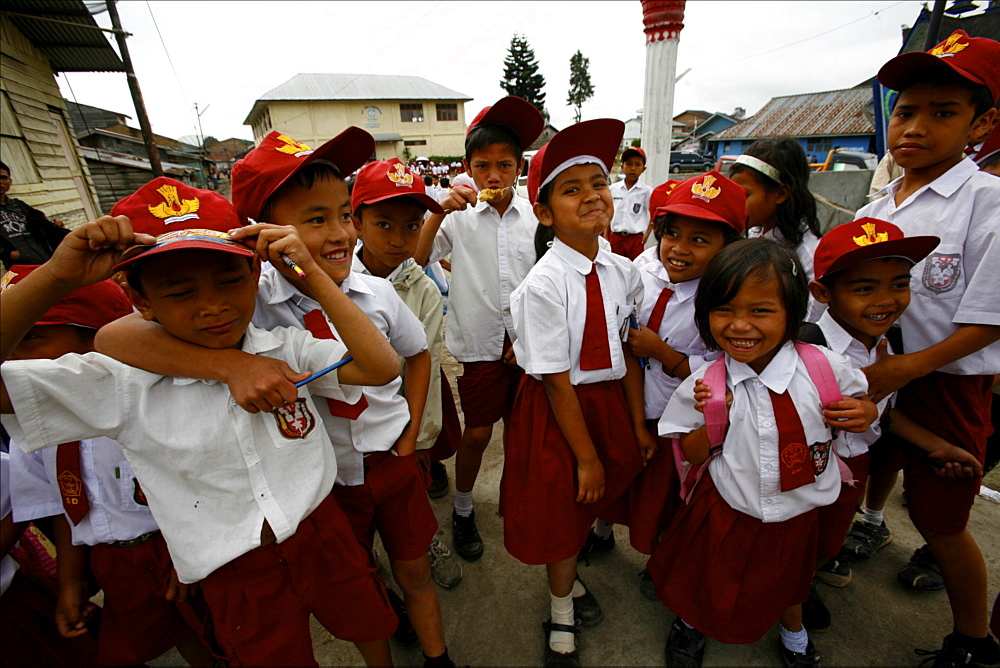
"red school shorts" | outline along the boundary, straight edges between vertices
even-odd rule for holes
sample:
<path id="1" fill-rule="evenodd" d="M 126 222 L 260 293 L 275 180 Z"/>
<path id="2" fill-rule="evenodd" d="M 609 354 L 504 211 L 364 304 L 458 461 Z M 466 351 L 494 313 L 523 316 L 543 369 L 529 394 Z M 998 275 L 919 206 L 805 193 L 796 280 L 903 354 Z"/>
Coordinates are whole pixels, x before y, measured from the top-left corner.
<path id="1" fill-rule="evenodd" d="M 608 237 L 611 247 L 612 252 L 633 260 L 644 251 L 644 247 L 642 241 L 644 235 L 642 233 L 632 234 L 623 234 L 614 232 L 610 232 Z"/>
<path id="2" fill-rule="evenodd" d="M 500 361 L 463 362 L 463 375 L 458 378 L 458 390 L 466 427 L 490 427 L 499 420 L 509 418 L 523 371 L 519 366 L 504 364 L 502 357 L 512 346 L 509 336 L 505 334 Z"/>
<path id="3" fill-rule="evenodd" d="M 819 522 L 819 556 L 827 559 L 837 556 L 851 527 L 860 497 L 864 490 L 869 471 L 870 454 L 864 453 L 858 456 L 842 459 L 848 467 L 856 484 L 852 486 L 842 483 L 840 494 L 835 503 L 818 508 Z"/>
<path id="4" fill-rule="evenodd" d="M 368 454 L 365 458 L 365 483 L 352 486 L 336 485 L 332 493 L 347 516 L 357 540 L 370 551 L 373 547 L 375 530 L 379 532 L 387 554 L 393 560 L 410 561 L 425 555 L 438 528 L 437 521 L 426 493 L 426 487 L 416 455 L 400 457 L 389 451 Z"/>
<path id="5" fill-rule="evenodd" d="M 352 642 L 370 642 L 385 639 L 396 630 L 397 619 L 389 604 L 384 586 L 364 549 L 357 541 L 346 517 L 331 494 L 306 518 L 301 521 L 294 535 L 282 542 L 263 545 L 220 567 L 201 582 L 203 596 L 211 611 L 215 637 L 232 665 L 286 665 L 315 666 L 309 620 L 310 613 L 334 636 Z"/>

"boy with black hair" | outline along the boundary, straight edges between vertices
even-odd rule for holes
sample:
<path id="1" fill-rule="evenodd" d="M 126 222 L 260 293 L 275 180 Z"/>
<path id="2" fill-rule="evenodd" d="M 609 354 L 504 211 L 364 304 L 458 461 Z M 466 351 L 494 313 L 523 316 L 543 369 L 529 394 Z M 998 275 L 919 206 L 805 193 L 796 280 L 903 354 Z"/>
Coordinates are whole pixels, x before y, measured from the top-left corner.
<path id="1" fill-rule="evenodd" d="M 624 175 L 624 179 L 611 185 L 615 212 L 609 228 L 608 237 L 612 252 L 634 260 L 644 251 L 643 244 L 647 233 L 652 227 L 649 205 L 652 188 L 638 180 L 646 167 L 646 154 L 642 148 L 634 147 L 625 150 L 621 156 L 621 168 Z"/>
<path id="2" fill-rule="evenodd" d="M 948 442 L 961 446 L 983 463 L 990 422 L 991 387 L 1000 367 L 1000 315 L 996 299 L 1000 284 L 1000 183 L 964 155 L 970 136 L 985 133 L 996 114 L 994 106 L 1000 94 L 1000 43 L 986 38 L 972 38 L 958 30 L 928 52 L 907 52 L 888 61 L 878 73 L 879 82 L 900 92 L 889 122 L 888 147 L 904 174 L 882 190 L 886 196 L 862 208 L 856 215 L 894 222 L 908 237 L 929 234 L 941 237 L 941 244 L 915 268 L 911 304 L 900 320 L 905 354 L 886 356 L 866 369 L 872 399 L 876 402 L 898 389 L 896 410 Z M 934 665 L 1000 664 L 1000 651 L 987 626 L 987 580 L 984 559 L 966 524 L 980 484 L 980 478 L 941 479 L 917 447 L 901 439 L 891 445 L 901 462 L 911 519 L 928 544 L 940 568 L 952 609 L 954 626 L 937 655 Z"/>

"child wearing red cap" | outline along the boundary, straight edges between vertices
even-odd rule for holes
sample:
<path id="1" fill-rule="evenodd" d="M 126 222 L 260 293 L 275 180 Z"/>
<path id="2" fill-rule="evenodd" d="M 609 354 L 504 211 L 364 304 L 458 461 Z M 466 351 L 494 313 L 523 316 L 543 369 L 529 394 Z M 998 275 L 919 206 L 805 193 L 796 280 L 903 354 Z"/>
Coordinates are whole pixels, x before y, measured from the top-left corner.
<path id="1" fill-rule="evenodd" d="M 971 37 L 958 30 L 928 52 L 907 52 L 888 61 L 878 73 L 879 82 L 899 92 L 888 126 L 888 147 L 904 175 L 879 192 L 886 195 L 861 209 L 856 215 L 894 222 L 907 236 L 936 235 L 942 243 L 915 268 L 911 304 L 900 319 L 904 354 L 885 357 L 866 369 L 873 399 L 879 400 L 897 389 L 896 409 L 949 443 L 959 444 L 984 462 L 991 409 L 991 387 L 1000 368 L 1000 316 L 996 296 L 1000 291 L 1000 245 L 995 240 L 1000 228 L 1000 181 L 981 171 L 964 153 L 970 137 L 985 135 L 996 113 L 994 106 L 1000 96 L 1000 44 L 993 39 Z M 939 661 L 999 663 L 1000 651 L 987 630 L 987 579 L 984 559 L 966 524 L 980 484 L 978 477 L 956 480 L 939 477 L 919 448 L 905 442 L 888 442 L 886 462 L 872 462 L 872 480 L 903 468 L 910 518 L 925 539 L 940 569 L 952 608 L 954 629 L 945 639 Z M 866 507 L 880 508 L 892 486 L 887 484 L 880 490 L 869 490 Z M 889 542 L 890 535 L 884 525 L 879 526 L 879 543 Z"/>
<path id="2" fill-rule="evenodd" d="M 643 421 L 641 375 L 637 360 L 622 343 L 643 291 L 638 272 L 627 259 L 609 252 L 599 242 L 614 212 L 607 178 L 625 128 L 620 121 L 604 119 L 578 123 L 560 132 L 533 157 L 529 170 L 528 190 L 539 224 L 535 242 L 541 258 L 511 297 L 511 312 L 516 333 L 514 351 L 525 372 L 513 407 L 500 492 L 505 546 L 510 554 L 526 564 L 546 564 L 551 617 L 545 624 L 545 665 L 579 665 L 576 637 L 581 626 L 596 625 L 604 616 L 594 596 L 577 577 L 577 555 L 587 539 L 589 527 L 597 517 L 623 522 L 627 513 L 624 494 L 656 446 Z"/>
<path id="3" fill-rule="evenodd" d="M 621 154 L 621 168 L 624 175 L 624 180 L 612 184 L 611 189 L 614 202 L 615 213 L 609 228 L 608 237 L 613 252 L 633 260 L 643 252 L 643 246 L 649 231 L 652 228 L 650 206 L 651 187 L 637 180 L 646 169 L 646 154 L 642 148 L 628 148 Z"/>
<path id="4" fill-rule="evenodd" d="M 306 272 L 306 282 L 336 323 L 343 341 L 320 341 L 296 329 L 259 330 L 251 324 L 259 269 L 254 251 L 224 232 L 239 225 L 237 213 L 222 196 L 159 177 L 117 204 L 109 216 L 72 232 L 50 261 L 0 296 L 0 353 L 5 360 L 17 340 L 48 307 L 70 290 L 127 269 L 129 298 L 145 319 L 158 322 L 169 335 L 192 344 L 190 354 L 209 353 L 199 361 L 210 364 L 221 352 L 238 349 L 268 358 L 272 366 L 318 371 L 350 352 L 353 360 L 336 372 L 318 376 L 273 412 L 251 414 L 237 407 L 225 385 L 147 373 L 96 354 L 4 363 L 1 399 L 5 427 L 23 448 L 32 451 L 77 438 L 106 435 L 120 442 L 165 540 L 180 583 L 198 583 L 210 611 L 216 639 L 231 663 L 315 665 L 309 629 L 310 612 L 334 634 L 354 642 L 380 662 L 388 658 L 376 652 L 397 623 L 345 515 L 329 495 L 337 474 L 336 458 L 324 429 L 318 429 L 313 393 L 341 401 L 357 401 L 361 385 L 388 383 L 398 372 L 396 356 L 368 318 L 341 293 L 296 236 L 258 241 L 257 253 L 270 260 L 290 259 Z"/>
<path id="5" fill-rule="evenodd" d="M 104 437 L 69 443 L 28 454 L 15 445 L 10 451 L 11 465 L 10 488 L 14 522 L 27 522 L 53 516 L 59 590 L 55 618 L 61 634 L 67 637 L 83 634 L 91 623 L 90 578 L 105 592 L 99 628 L 99 661 L 105 665 L 134 665 L 148 662 L 175 646 L 191 665 L 210 665 L 215 661 L 196 636 L 203 634 L 203 608 L 181 598 L 167 548 L 119 444 Z M 56 359 L 65 354 L 93 352 L 93 338 L 100 326 L 132 312 L 131 304 L 116 283 L 108 280 L 78 289 L 54 305 L 33 326 L 8 359 Z M 3 290 L 13 287 L 38 267 L 14 265 L 0 281 Z"/>

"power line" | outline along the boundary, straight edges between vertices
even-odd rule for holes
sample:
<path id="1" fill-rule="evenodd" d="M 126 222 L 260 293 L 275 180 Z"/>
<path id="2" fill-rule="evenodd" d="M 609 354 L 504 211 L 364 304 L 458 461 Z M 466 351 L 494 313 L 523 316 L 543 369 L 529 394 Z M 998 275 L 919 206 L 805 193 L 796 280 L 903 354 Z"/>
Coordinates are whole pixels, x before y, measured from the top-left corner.
<path id="1" fill-rule="evenodd" d="M 191 106 L 189 99 L 178 75 L 166 46 L 154 14 L 148 0 L 146 0 L 146 5 L 165 54 L 179 88 L 188 106 Z"/>

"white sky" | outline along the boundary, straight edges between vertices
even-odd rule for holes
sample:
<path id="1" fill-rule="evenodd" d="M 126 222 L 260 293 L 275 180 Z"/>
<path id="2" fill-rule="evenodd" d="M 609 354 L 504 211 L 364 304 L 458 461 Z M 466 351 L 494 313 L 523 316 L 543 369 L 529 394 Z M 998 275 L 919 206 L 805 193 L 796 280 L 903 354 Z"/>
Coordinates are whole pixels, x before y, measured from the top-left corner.
<path id="1" fill-rule="evenodd" d="M 249 127 L 241 125 L 256 98 L 301 72 L 418 75 L 474 98 L 466 107 L 466 120 L 504 95 L 499 83 L 511 35 L 523 32 L 534 50 L 546 80 L 547 106 L 557 129 L 572 122 L 572 109 L 566 105 L 570 57 L 578 49 L 589 59 L 595 95 L 583 108 L 583 118 L 632 118 L 643 103 L 645 45 L 639 0 L 548 2 L 383 2 L 348 1 L 272 2 L 249 0 L 238 2 L 125 0 L 118 5 L 124 29 L 130 32 L 129 47 L 154 132 L 174 138 L 198 134 L 194 103 L 199 103 L 204 136 L 253 138 Z M 676 86 L 674 110 L 699 109 L 729 113 L 739 105 L 752 115 L 773 96 L 851 87 L 874 75 L 881 64 L 899 52 L 902 26 L 914 23 L 922 3 L 912 0 L 856 1 L 744 2 L 688 0 L 680 40 L 677 74 L 692 69 Z M 123 73 L 66 73 L 56 77 L 66 98 L 130 115 L 138 127 Z M 110 26 L 106 13 L 96 17 L 101 25 Z"/>

